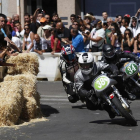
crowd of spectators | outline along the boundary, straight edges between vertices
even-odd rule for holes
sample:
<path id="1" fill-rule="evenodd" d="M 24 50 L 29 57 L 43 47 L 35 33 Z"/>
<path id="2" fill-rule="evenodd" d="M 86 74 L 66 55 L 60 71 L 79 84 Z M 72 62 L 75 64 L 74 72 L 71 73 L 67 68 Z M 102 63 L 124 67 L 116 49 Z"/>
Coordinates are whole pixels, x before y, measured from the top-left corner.
<path id="1" fill-rule="evenodd" d="M 110 44 L 114 46 L 118 50 L 120 49 L 126 52 L 130 53 L 132 52 L 140 56 L 140 20 L 138 17 L 140 12 L 139 8 L 137 12 L 132 18 L 129 14 L 119 15 L 114 19 L 108 16 L 107 12 L 104 11 L 102 14 L 103 20 L 97 19 L 94 17 L 93 13 L 90 12 L 85 15 L 83 20 L 80 15 L 71 14 L 70 18 L 71 24 L 68 29 L 61 20 L 56 12 L 51 15 L 45 13 L 42 9 L 38 8 L 33 15 L 29 15 L 27 12 L 24 16 L 24 25 L 21 25 L 19 15 L 16 14 L 11 17 L 7 17 L 5 14 L 0 14 L 0 45 L 1 43 L 0 49 L 1 53 L 0 57 L 2 60 L 5 54 L 10 55 L 17 55 L 16 51 L 17 52 L 25 52 L 23 53 L 34 52 L 41 54 L 45 52 L 49 52 L 53 54 L 61 51 L 62 46 L 70 44 L 74 47 L 76 52 L 101 52 L 103 44 Z"/>

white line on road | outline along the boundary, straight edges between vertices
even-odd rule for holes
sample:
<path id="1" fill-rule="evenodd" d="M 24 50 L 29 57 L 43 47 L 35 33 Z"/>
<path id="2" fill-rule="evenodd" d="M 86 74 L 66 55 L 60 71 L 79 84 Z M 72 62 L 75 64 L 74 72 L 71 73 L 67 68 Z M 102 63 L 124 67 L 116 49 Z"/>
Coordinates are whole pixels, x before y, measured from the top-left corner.
<path id="1" fill-rule="evenodd" d="M 44 98 L 46 99 L 39 99 L 42 101 L 68 101 L 68 99 L 48 99 Z"/>
<path id="2" fill-rule="evenodd" d="M 67 98 L 67 96 L 58 96 L 46 95 L 40 95 L 41 97 L 54 98 Z"/>

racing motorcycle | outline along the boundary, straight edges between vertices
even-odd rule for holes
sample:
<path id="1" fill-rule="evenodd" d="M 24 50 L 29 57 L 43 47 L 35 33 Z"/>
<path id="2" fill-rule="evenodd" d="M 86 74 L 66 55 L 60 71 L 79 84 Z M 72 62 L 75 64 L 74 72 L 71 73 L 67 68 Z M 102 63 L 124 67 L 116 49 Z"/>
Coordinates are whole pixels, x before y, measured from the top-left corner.
<path id="1" fill-rule="evenodd" d="M 128 122 L 131 125 L 135 126 L 137 125 L 137 121 L 135 119 L 132 114 L 132 112 L 130 108 L 130 104 L 127 100 L 127 99 L 122 97 L 121 93 L 119 91 L 115 86 L 117 83 L 117 82 L 113 77 L 113 75 L 108 76 L 108 75 L 109 74 L 105 73 L 100 75 L 92 82 L 92 86 L 94 90 L 97 97 L 103 102 L 111 106 L 113 113 L 117 116 L 121 116 L 125 118 Z M 138 65 L 132 61 L 124 64 L 124 65 L 121 69 L 122 75 L 117 75 L 123 77 L 124 80 L 131 78 L 133 79 L 133 75 L 134 77 L 138 72 Z M 137 81 L 136 82 L 137 84 Z"/>
<path id="2" fill-rule="evenodd" d="M 124 64 L 122 60 L 123 65 L 122 63 L 122 67 L 120 69 L 120 73 L 122 74 L 123 84 L 124 87 L 126 92 L 128 93 L 130 92 L 134 94 L 136 94 L 140 92 L 140 85 L 139 72 L 138 74 L 139 70 L 139 66 L 133 61 L 128 61 L 126 58 L 126 61 L 128 62 L 124 62 Z M 125 61 L 125 58 L 124 60 Z"/>

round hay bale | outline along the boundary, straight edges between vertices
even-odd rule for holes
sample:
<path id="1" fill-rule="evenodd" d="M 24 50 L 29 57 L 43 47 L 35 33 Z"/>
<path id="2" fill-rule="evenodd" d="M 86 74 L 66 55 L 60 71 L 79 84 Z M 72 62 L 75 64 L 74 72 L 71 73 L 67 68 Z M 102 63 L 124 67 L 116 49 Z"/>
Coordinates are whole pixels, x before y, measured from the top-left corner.
<path id="1" fill-rule="evenodd" d="M 11 75 L 22 74 L 30 73 L 31 74 L 37 75 L 39 71 L 38 66 L 39 68 L 38 56 L 34 53 L 22 53 L 20 54 L 16 55 L 18 56 L 12 56 L 8 58 L 6 62 L 9 63 L 13 63 L 17 65 L 14 67 L 8 67 L 8 69 L 7 73 Z"/>
<path id="2" fill-rule="evenodd" d="M 22 88 L 20 84 L 16 81 L 5 81 L 0 84 L 0 126 L 9 126 L 17 124 L 18 121 L 22 110 L 23 103 L 23 99 Z"/>

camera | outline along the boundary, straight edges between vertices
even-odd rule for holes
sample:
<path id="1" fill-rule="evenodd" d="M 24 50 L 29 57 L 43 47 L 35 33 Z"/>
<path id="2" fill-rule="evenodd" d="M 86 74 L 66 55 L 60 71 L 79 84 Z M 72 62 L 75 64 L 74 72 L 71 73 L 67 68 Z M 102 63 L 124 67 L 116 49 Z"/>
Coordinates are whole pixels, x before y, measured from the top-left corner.
<path id="1" fill-rule="evenodd" d="M 39 13 L 43 13 L 43 9 L 39 9 Z"/>

